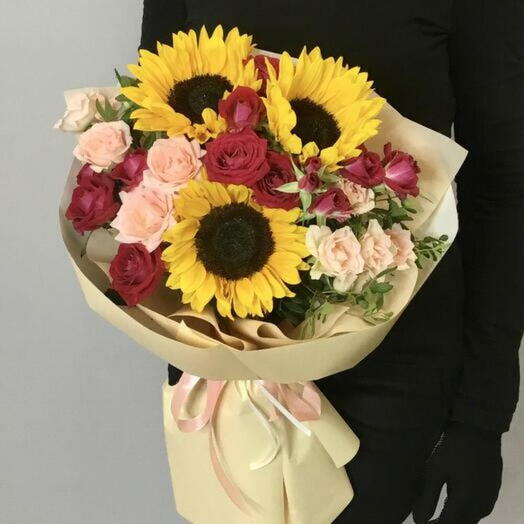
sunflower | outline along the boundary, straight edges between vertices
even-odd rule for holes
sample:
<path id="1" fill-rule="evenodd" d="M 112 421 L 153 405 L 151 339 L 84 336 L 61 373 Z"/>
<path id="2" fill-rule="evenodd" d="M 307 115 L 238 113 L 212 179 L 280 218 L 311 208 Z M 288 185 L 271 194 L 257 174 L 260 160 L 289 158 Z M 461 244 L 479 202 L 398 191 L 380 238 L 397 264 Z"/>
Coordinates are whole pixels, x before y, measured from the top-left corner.
<path id="1" fill-rule="evenodd" d="M 311 156 L 320 155 L 323 162 L 331 171 L 336 169 L 340 162 L 359 155 L 362 151 L 357 147 L 376 134 L 380 121 L 375 118 L 386 100 L 378 97 L 370 98 L 372 82 L 368 81 L 367 73 L 362 72 L 356 67 L 349 69 L 340 58 L 336 61 L 332 58 L 323 59 L 319 48 L 315 48 L 309 53 L 304 48 L 296 64 L 287 52 L 282 54 L 278 74 L 267 60 L 269 79 L 265 101 L 271 131 L 289 153 L 300 154 L 303 160 Z"/>
<path id="2" fill-rule="evenodd" d="M 132 113 L 131 117 L 136 120 L 135 129 L 143 131 L 165 131 L 170 136 L 186 134 L 203 142 L 225 130 L 225 122 L 217 115 L 218 103 L 226 93 L 241 85 L 259 89 L 261 81 L 257 79 L 257 74 L 254 61 L 248 59 L 253 49 L 251 36 L 240 34 L 237 27 L 230 31 L 225 38 L 222 27 L 218 26 L 210 37 L 204 26 L 201 30 L 199 36 L 192 30 L 187 33 L 181 32 L 173 35 L 173 46 L 158 43 L 157 54 L 144 50 L 140 51 L 139 65 L 129 65 L 129 69 L 139 81 L 138 86 L 122 88 L 122 94 L 141 107 Z"/>
<path id="3" fill-rule="evenodd" d="M 294 296 L 287 284 L 299 284 L 300 278 L 299 271 L 310 268 L 302 259 L 310 254 L 305 245 L 305 228 L 295 224 L 300 214 L 299 208 L 288 211 L 261 207 L 252 200 L 252 191 L 245 186 L 203 181 L 192 181 L 180 192 L 175 201 L 177 224 L 164 233 L 164 240 L 172 245 L 164 250 L 162 257 L 170 274 L 166 284 L 170 288 L 182 291 L 182 302 L 199 312 L 215 297 L 218 312 L 221 316 L 233 318 L 233 313 L 242 318 L 249 315 L 262 317 L 273 309 L 273 299 Z"/>

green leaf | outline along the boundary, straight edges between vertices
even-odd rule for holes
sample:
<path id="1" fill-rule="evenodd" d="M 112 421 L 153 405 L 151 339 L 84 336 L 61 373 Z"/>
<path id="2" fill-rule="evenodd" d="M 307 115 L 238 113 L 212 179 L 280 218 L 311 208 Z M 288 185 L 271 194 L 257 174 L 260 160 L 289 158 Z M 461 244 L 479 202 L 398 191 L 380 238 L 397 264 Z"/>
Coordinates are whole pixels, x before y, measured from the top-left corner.
<path id="1" fill-rule="evenodd" d="M 312 197 L 311 193 L 305 191 L 301 191 L 300 194 L 300 198 L 303 210 L 307 211 L 311 205 L 312 201 Z"/>
<path id="2" fill-rule="evenodd" d="M 370 290 L 374 293 L 378 293 L 383 294 L 389 292 L 393 287 L 390 283 L 386 282 L 375 282 L 370 286 Z"/>
<path id="3" fill-rule="evenodd" d="M 299 192 L 298 183 L 299 182 L 289 182 L 291 183 L 284 184 L 275 189 L 278 189 L 276 190 L 286 193 L 295 193 Z"/>
<path id="4" fill-rule="evenodd" d="M 119 83 L 121 87 L 134 87 L 138 86 L 139 82 L 137 79 L 128 76 L 122 75 L 115 69 L 115 74 Z"/>

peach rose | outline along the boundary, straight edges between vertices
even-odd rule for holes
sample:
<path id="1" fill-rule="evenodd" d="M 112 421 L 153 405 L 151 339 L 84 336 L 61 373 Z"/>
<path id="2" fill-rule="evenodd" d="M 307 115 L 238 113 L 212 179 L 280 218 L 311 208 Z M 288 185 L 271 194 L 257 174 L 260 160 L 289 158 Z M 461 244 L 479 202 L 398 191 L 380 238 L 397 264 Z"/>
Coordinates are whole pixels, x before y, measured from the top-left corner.
<path id="1" fill-rule="evenodd" d="M 119 88 L 87 88 L 67 91 L 64 94 L 66 105 L 66 110 L 64 114 L 55 124 L 53 128 L 66 132 L 82 132 L 91 124 L 96 121 L 101 119 L 97 112 L 96 103 L 97 100 L 103 104 L 107 99 L 115 109 L 120 105 L 114 98 L 119 94 Z"/>
<path id="2" fill-rule="evenodd" d="M 394 264 L 394 258 L 395 248 L 390 237 L 384 231 L 376 219 L 371 219 L 368 225 L 368 229 L 361 239 L 360 243 L 362 248 L 361 252 L 365 263 L 366 269 L 372 274 L 377 274 Z"/>
<path id="3" fill-rule="evenodd" d="M 311 278 L 318 279 L 323 275 L 334 277 L 333 287 L 340 292 L 348 291 L 357 278 L 364 270 L 364 261 L 361 255 L 361 245 L 348 225 L 332 232 L 329 227 L 312 225 L 308 229 L 306 235 L 306 244 L 311 254 L 317 259 L 310 271 Z"/>
<path id="4" fill-rule="evenodd" d="M 416 255 L 414 252 L 414 244 L 411 239 L 411 234 L 409 230 L 404 230 L 400 224 L 394 224 L 391 229 L 385 231 L 390 237 L 392 241 L 395 253 L 394 254 L 394 263 L 399 270 L 404 270 L 409 268 L 410 266 L 408 262 L 414 262 L 416 259 Z"/>
<path id="5" fill-rule="evenodd" d="M 341 180 L 340 186 L 350 202 L 352 214 L 359 215 L 366 213 L 374 209 L 375 205 L 375 198 L 373 190 L 362 186 L 349 180 Z"/>
<path id="6" fill-rule="evenodd" d="M 197 140 L 189 141 L 185 136 L 178 136 L 172 138 L 156 140 L 148 153 L 147 163 L 149 168 L 144 174 L 144 184 L 149 187 L 172 193 L 176 191 L 197 175 L 201 167 L 201 163 L 200 158 L 204 153 Z"/>
<path id="7" fill-rule="evenodd" d="M 122 201 L 122 205 L 111 225 L 120 232 L 115 239 L 122 243 L 142 243 L 150 253 L 155 250 L 161 243 L 163 233 L 175 223 L 173 215 L 173 199 L 171 195 L 141 185 L 129 192 L 121 192 L 120 197 Z"/>
<path id="8" fill-rule="evenodd" d="M 94 124 L 91 128 L 80 135 L 77 146 L 74 150 L 74 154 L 81 162 L 90 164 L 94 171 L 100 172 L 122 162 L 131 145 L 132 141 L 129 125 L 122 121 L 116 121 L 114 122 L 105 122 Z"/>

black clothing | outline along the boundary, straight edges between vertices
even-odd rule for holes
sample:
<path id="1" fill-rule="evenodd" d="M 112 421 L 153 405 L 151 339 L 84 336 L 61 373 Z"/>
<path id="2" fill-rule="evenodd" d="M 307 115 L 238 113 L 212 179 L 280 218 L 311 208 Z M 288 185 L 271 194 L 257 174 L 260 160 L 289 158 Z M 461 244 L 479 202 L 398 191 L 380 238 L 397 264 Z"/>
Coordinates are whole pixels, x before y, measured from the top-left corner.
<path id="1" fill-rule="evenodd" d="M 303 46 L 320 46 L 326 56 L 344 56 L 348 63 L 368 71 L 377 91 L 405 116 L 449 136 L 454 123 L 456 139 L 471 152 L 458 177 L 460 236 L 378 349 L 353 369 L 316 382 L 361 439 L 362 448 L 347 468 L 357 496 L 336 522 L 356 524 L 401 524 L 411 511 L 423 478 L 424 462 L 449 420 L 456 420 L 429 463 L 443 476 L 437 479 L 428 471 L 429 493 L 443 477 L 452 487 L 459 474 L 457 467 L 473 479 L 482 466 L 466 459 L 482 449 L 493 469 L 486 482 L 492 491 L 481 490 L 486 505 L 464 524 L 476 522 L 497 495 L 499 445 L 498 435 L 508 429 L 518 399 L 519 379 L 518 352 L 523 323 L 523 260 L 521 208 L 524 195 L 524 57 L 524 4 L 519 0 L 441 0 L 437 2 L 369 0 L 363 1 L 345 0 L 269 0 L 248 3 L 238 0 L 144 0 L 142 47 L 154 50 L 156 41 L 170 42 L 172 32 L 221 24 L 228 30 L 234 26 L 253 35 L 260 48 L 277 52 L 286 50 L 297 57 Z M 454 524 L 452 512 L 462 512 L 465 502 L 454 494 L 448 504 L 446 524 Z M 176 383 L 180 373 L 170 365 L 170 383 Z M 430 503 L 422 496 L 422 511 L 428 510 Z M 447 466 L 456 457 L 456 470 Z M 471 453 L 460 459 L 469 444 Z"/>
<path id="2" fill-rule="evenodd" d="M 500 435 L 480 430 L 473 430 L 461 424 L 451 424 L 444 437 L 434 450 L 428 462 L 424 482 L 424 487 L 414 508 L 413 514 L 416 524 L 426 524 L 435 511 L 443 484 L 448 483 L 448 496 L 437 524 L 474 524 L 491 513 L 496 502 L 501 483 L 502 472 L 501 441 Z"/>
<path id="3" fill-rule="evenodd" d="M 380 347 L 356 368 L 318 382 L 340 411 L 387 427 L 421 425 L 435 417 L 431 407 L 436 398 L 460 388 L 452 406 L 452 419 L 498 432 L 507 431 L 518 397 L 519 372 L 518 351 L 523 326 L 523 279 L 524 253 L 518 233 L 522 233 L 521 207 L 524 189 L 524 54 L 524 5 L 518 0 L 443 0 L 435 2 L 369 0 L 365 2 L 326 0 L 319 2 L 292 0 L 266 0 L 247 5 L 242 0 L 224 0 L 218 6 L 215 0 L 144 0 L 142 47 L 154 49 L 156 40 L 169 42 L 172 31 L 221 24 L 227 29 L 235 25 L 254 36 L 259 48 L 298 55 L 303 45 L 320 45 L 325 55 L 341 56 L 368 71 L 377 91 L 407 117 L 449 136 L 454 121 L 457 140 L 471 152 L 458 177 L 460 236 Z M 419 399 L 417 407 L 406 398 Z"/>

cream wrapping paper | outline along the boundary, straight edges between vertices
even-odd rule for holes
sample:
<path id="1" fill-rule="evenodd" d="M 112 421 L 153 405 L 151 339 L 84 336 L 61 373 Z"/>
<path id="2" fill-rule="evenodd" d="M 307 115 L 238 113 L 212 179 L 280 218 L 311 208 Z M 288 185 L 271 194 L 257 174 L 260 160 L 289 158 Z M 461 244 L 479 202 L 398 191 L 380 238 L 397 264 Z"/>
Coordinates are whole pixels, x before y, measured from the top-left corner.
<path id="1" fill-rule="evenodd" d="M 253 511 L 251 517 L 240 511 L 225 495 L 214 471 L 209 456 L 209 427 L 194 433 L 183 433 L 176 426 L 169 408 L 174 388 L 164 383 L 163 394 L 165 435 L 174 493 L 178 512 L 191 522 L 199 524 L 244 524 L 248 522 L 268 524 L 329 524 L 347 505 L 354 496 L 343 465 L 353 458 L 358 449 L 358 440 L 326 399 L 322 396 L 322 419 L 306 423 L 313 435 L 308 437 L 281 417 L 272 423 L 282 449 L 268 465 L 253 471 L 249 467 L 272 452 L 273 442 L 255 412 L 238 391 L 240 386 L 251 388 L 258 407 L 267 408 L 268 404 L 250 383 L 228 382 L 222 394 L 215 430 L 225 468 L 248 500 Z M 195 406 L 203 403 L 201 393 L 188 405 L 188 413 L 194 415 L 198 410 Z"/>
<path id="2" fill-rule="evenodd" d="M 294 383 L 318 379 L 355 366 L 380 344 L 402 312 L 437 264 L 426 260 L 424 269 L 399 272 L 394 279 L 394 291 L 387 296 L 385 310 L 395 313 L 390 320 L 372 327 L 340 305 L 324 325 L 318 323 L 315 338 L 298 341 L 295 331 L 256 320 L 225 321 L 217 318 L 209 308 L 200 315 L 181 305 L 178 295 L 164 287 L 137 308 L 118 307 L 103 295 L 108 286 L 107 270 L 117 247 L 111 231 L 101 230 L 92 234 L 88 241 L 76 233 L 64 216 L 80 165 L 73 163 L 60 205 L 60 224 L 65 245 L 86 300 L 91 308 L 155 355 L 190 374 L 209 379 L 232 381 L 225 386 L 215 421 L 222 459 L 233 480 L 257 507 L 255 516 L 248 517 L 235 506 L 224 492 L 212 468 L 209 456 L 209 427 L 195 433 L 182 433 L 176 426 L 169 408 L 173 387 L 163 386 L 165 435 L 177 508 L 181 515 L 197 524 L 219 523 L 318 524 L 331 522 L 352 499 L 353 493 L 344 468 L 358 450 L 358 440 L 324 396 L 320 420 L 305 423 L 313 432 L 309 438 L 282 417 L 272 423 L 279 436 L 280 449 L 273 460 L 263 468 L 251 471 L 248 464 L 261 458 L 271 441 L 252 408 L 238 392 L 238 385 L 261 379 L 281 383 Z M 385 105 L 379 117 L 383 121 L 379 135 L 366 144 L 370 150 L 381 151 L 384 142 L 391 141 L 395 149 L 407 151 L 416 158 L 421 168 L 420 189 L 425 198 L 417 199 L 417 214 L 410 226 L 416 237 L 447 234 L 452 242 L 458 230 L 456 206 L 451 184 L 466 155 L 466 151 L 448 138 L 403 117 L 389 105 Z"/>

